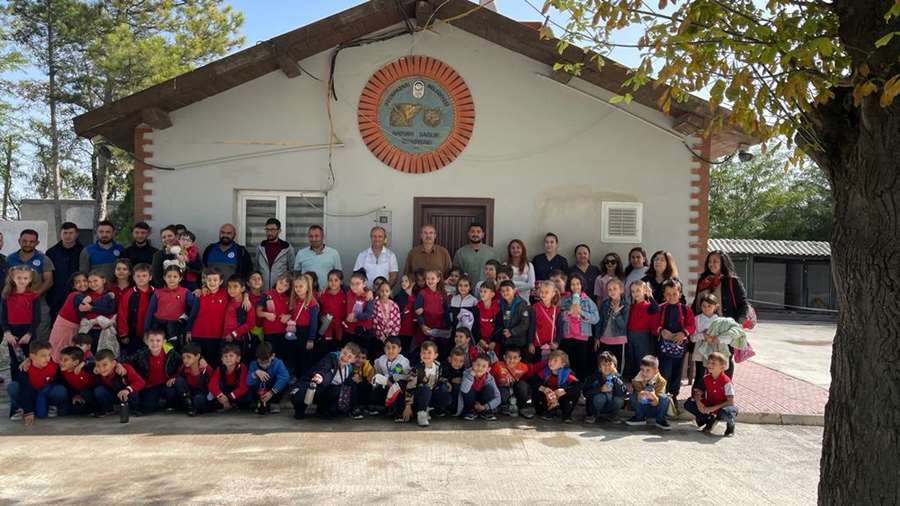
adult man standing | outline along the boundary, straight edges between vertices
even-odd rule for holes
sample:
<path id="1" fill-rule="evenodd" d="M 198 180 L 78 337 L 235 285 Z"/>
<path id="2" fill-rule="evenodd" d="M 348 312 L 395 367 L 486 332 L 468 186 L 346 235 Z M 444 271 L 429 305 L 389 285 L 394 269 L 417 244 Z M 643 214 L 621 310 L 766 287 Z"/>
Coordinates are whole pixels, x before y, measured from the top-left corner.
<path id="1" fill-rule="evenodd" d="M 370 248 L 358 254 L 353 270 L 356 271 L 361 269 L 365 270 L 367 278 L 367 285 L 371 288 L 374 280 L 379 277 L 383 277 L 388 280 L 389 284 L 393 287 L 396 282 L 399 270 L 397 259 L 395 254 L 385 246 L 386 238 L 386 230 L 380 226 L 374 226 L 370 232 Z"/>
<path id="2" fill-rule="evenodd" d="M 103 220 L 98 223 L 96 230 L 96 242 L 85 247 L 80 254 L 80 271 L 88 272 L 95 270 L 101 271 L 107 278 L 111 282 L 115 280 L 114 273 L 116 261 L 121 257 L 125 248 L 114 240 L 115 232 L 115 227 L 109 220 Z"/>
<path id="3" fill-rule="evenodd" d="M 309 246 L 297 251 L 294 266 L 294 272 L 298 273 L 313 272 L 316 274 L 318 283 L 320 288 L 325 288 L 327 281 L 327 275 L 329 271 L 335 269 L 342 270 L 342 266 L 340 256 L 337 250 L 324 244 L 324 229 L 319 225 L 311 225 L 308 230 L 308 240 Z"/>
<path id="4" fill-rule="evenodd" d="M 52 262 L 54 268 L 52 285 L 46 296 L 51 321 L 55 321 L 57 314 L 67 298 L 70 289 L 69 284 L 72 275 L 79 270 L 81 253 L 84 248 L 78 240 L 78 226 L 71 222 L 64 222 L 61 227 L 59 233 L 59 242 L 47 250 L 46 255 Z"/>
<path id="5" fill-rule="evenodd" d="M 39 240 L 37 231 L 30 229 L 25 229 L 20 233 L 19 240 L 20 249 L 10 254 L 7 258 L 7 263 L 9 268 L 21 265 L 29 268 L 36 272 L 40 280 L 40 284 L 37 292 L 42 295 L 48 291 L 53 284 L 53 275 L 54 265 L 51 259 L 47 258 L 41 251 L 36 249 L 39 244 Z"/>
<path id="6" fill-rule="evenodd" d="M 215 267 L 220 271 L 222 280 L 226 280 L 236 273 L 246 280 L 252 270 L 253 266 L 250 256 L 245 247 L 235 242 L 236 229 L 230 222 L 221 226 L 219 232 L 219 241 L 209 245 L 204 251 L 202 257 L 204 267 L 210 268 Z"/>
<path id="7" fill-rule="evenodd" d="M 132 228 L 132 237 L 133 241 L 131 245 L 125 248 L 123 256 L 131 261 L 132 266 L 142 263 L 148 264 L 152 264 L 154 254 L 158 250 L 153 247 L 148 239 L 151 229 L 147 223 L 142 221 L 134 224 Z"/>
<path id="8" fill-rule="evenodd" d="M 459 267 L 462 274 L 467 275 L 471 281 L 473 287 L 482 280 L 485 262 L 492 259 L 499 261 L 496 251 L 490 246 L 483 242 L 485 234 L 483 224 L 476 222 L 469 224 L 468 233 L 469 243 L 457 249 L 453 258 L 453 264 Z"/>
<path id="9" fill-rule="evenodd" d="M 264 230 L 266 237 L 257 248 L 256 261 L 257 269 L 262 275 L 264 289 L 268 290 L 273 287 L 278 276 L 286 272 L 290 272 L 294 265 L 295 253 L 293 247 L 287 242 L 279 237 L 281 232 L 281 222 L 275 218 L 271 218 L 266 221 Z"/>
<path id="10" fill-rule="evenodd" d="M 411 276 L 417 269 L 434 270 L 441 272 L 442 279 L 447 276 L 451 267 L 451 259 L 449 253 L 446 248 L 436 244 L 436 240 L 437 234 L 436 229 L 432 224 L 427 224 L 422 226 L 420 234 L 421 244 L 412 248 L 407 255 L 404 268 L 404 273 Z"/>

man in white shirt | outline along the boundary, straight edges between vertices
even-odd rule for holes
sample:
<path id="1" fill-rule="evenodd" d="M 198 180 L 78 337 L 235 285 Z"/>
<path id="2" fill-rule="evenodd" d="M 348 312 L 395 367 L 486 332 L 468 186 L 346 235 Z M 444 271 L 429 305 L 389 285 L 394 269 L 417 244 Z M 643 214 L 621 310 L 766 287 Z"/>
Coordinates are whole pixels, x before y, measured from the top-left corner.
<path id="1" fill-rule="evenodd" d="M 367 286 L 371 289 L 374 280 L 379 277 L 383 277 L 388 280 L 390 285 L 394 286 L 397 280 L 399 269 L 396 255 L 389 249 L 385 247 L 386 237 L 386 232 L 384 228 L 380 226 L 376 226 L 371 229 L 370 234 L 371 247 L 359 254 L 352 270 L 357 271 L 361 269 L 365 269 L 367 280 Z"/>

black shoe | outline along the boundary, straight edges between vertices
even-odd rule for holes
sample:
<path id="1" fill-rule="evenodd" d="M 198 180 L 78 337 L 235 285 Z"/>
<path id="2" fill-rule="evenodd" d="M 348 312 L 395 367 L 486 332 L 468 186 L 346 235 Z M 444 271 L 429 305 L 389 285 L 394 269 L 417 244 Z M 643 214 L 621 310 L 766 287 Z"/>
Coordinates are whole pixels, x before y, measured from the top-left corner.
<path id="1" fill-rule="evenodd" d="M 360 420 L 365 418 L 365 416 L 362 410 L 363 409 L 356 408 L 350 413 L 350 417 L 355 420 Z"/>
<path id="2" fill-rule="evenodd" d="M 730 437 L 734 436 L 735 430 L 735 424 L 731 423 L 727 425 L 724 435 L 724 437 Z"/>
<path id="3" fill-rule="evenodd" d="M 714 419 L 707 422 L 703 425 L 702 432 L 705 433 L 711 433 L 714 428 L 716 424 L 716 420 Z"/>
<path id="4" fill-rule="evenodd" d="M 671 430 L 671 426 L 667 420 L 661 420 L 655 422 L 656 427 L 662 430 L 667 431 Z"/>
<path id="5" fill-rule="evenodd" d="M 303 409 L 296 409 L 296 407 L 294 411 L 293 418 L 296 420 L 303 420 L 305 417 L 305 410 Z"/>

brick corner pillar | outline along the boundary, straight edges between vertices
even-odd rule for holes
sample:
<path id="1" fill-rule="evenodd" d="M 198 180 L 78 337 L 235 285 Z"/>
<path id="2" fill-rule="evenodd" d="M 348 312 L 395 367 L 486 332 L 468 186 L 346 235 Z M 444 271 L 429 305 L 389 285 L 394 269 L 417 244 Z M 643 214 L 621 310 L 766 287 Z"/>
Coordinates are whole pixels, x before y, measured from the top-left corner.
<path id="1" fill-rule="evenodd" d="M 152 190 L 145 188 L 146 184 L 153 182 L 153 177 L 147 173 L 151 169 L 144 161 L 152 156 L 152 147 L 153 141 L 146 135 L 152 133 L 152 128 L 142 124 L 134 128 L 134 149 L 133 178 L 134 185 L 133 214 L 135 222 L 152 220 L 152 203 L 146 198 L 152 195 Z"/>
<path id="2" fill-rule="evenodd" d="M 712 151 L 712 136 L 701 137 L 700 142 L 693 145 L 692 149 L 703 157 L 692 156 L 693 166 L 691 170 L 690 219 L 691 231 L 689 235 L 689 247 L 691 252 L 689 256 L 689 268 L 690 276 L 687 290 L 692 296 L 696 291 L 696 283 L 704 268 L 704 264 L 707 253 L 709 234 L 709 193 L 710 187 L 709 164 L 706 160 L 710 160 Z"/>

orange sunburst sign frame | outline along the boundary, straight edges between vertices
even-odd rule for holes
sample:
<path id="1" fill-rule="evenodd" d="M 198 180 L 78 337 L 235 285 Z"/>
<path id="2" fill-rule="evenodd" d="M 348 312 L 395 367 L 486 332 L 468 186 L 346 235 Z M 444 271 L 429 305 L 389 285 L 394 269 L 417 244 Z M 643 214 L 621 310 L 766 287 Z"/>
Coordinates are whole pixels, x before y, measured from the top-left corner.
<path id="1" fill-rule="evenodd" d="M 429 173 L 450 164 L 465 148 L 473 132 L 475 116 L 474 103 L 469 89 L 462 77 L 447 64 L 428 56 L 412 56 L 399 59 L 384 66 L 373 74 L 363 89 L 358 106 L 358 124 L 363 140 L 373 154 L 386 165 L 407 173 Z"/>

